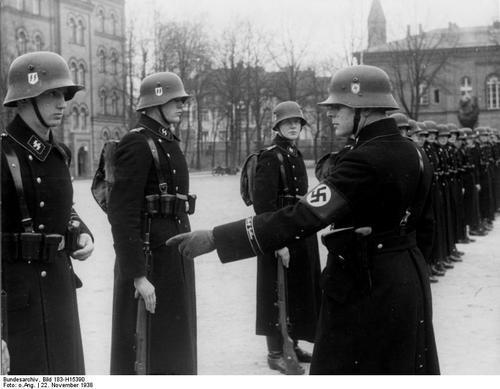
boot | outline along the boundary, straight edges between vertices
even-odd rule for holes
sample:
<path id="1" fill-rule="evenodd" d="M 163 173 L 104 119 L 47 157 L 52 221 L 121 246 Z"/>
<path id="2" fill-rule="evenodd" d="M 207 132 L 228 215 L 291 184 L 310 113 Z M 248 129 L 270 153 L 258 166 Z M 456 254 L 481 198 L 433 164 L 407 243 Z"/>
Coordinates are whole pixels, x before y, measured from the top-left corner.
<path id="1" fill-rule="evenodd" d="M 451 263 L 451 261 L 447 258 L 442 261 L 442 264 L 445 269 L 453 269 L 454 267 Z"/>
<path id="2" fill-rule="evenodd" d="M 448 256 L 449 261 L 452 262 L 462 262 L 463 260 L 458 256 L 451 254 L 453 255 Z"/>
<path id="3" fill-rule="evenodd" d="M 305 373 L 305 369 L 301 366 L 292 360 L 287 362 L 282 352 L 278 354 L 273 352 L 268 354 L 267 359 L 268 365 L 270 369 L 279 371 L 281 373 L 287 375 L 302 375 Z"/>
<path id="4" fill-rule="evenodd" d="M 435 276 L 439 276 L 440 277 L 445 275 L 445 270 L 439 270 L 437 266 L 439 265 L 431 265 L 431 275 Z"/>
<path id="5" fill-rule="evenodd" d="M 435 276 L 431 274 L 430 276 L 429 274 L 429 282 L 432 283 L 436 283 L 438 282 L 438 278 Z"/>

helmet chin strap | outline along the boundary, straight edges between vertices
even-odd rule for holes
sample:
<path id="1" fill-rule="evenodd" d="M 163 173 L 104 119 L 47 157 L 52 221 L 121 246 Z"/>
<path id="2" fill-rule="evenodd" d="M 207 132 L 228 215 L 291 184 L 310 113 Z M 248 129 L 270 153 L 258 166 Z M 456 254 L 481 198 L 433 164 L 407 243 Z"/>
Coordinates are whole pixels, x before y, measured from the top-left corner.
<path id="1" fill-rule="evenodd" d="M 167 119 L 164 114 L 162 109 L 160 108 L 163 106 L 159 106 L 157 107 L 159 112 L 162 119 L 168 127 L 170 125 L 169 121 Z"/>
<path id="2" fill-rule="evenodd" d="M 359 131 L 358 127 L 360 122 L 361 116 L 361 110 L 360 108 L 356 108 L 354 109 L 353 128 L 353 133 L 356 137 L 357 136 Z"/>
<path id="3" fill-rule="evenodd" d="M 47 128 L 51 128 L 50 127 L 43 118 L 40 112 L 38 105 L 33 97 L 32 99 L 30 99 L 36 115 L 38 119 L 43 126 Z"/>

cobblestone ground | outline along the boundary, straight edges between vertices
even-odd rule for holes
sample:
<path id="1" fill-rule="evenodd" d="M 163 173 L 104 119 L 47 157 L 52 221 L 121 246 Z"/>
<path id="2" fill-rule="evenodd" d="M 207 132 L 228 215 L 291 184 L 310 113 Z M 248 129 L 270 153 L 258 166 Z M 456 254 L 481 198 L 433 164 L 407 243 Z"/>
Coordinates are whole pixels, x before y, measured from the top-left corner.
<path id="1" fill-rule="evenodd" d="M 442 374 L 500 374 L 500 222 L 496 221 L 494 230 L 488 236 L 479 238 L 472 244 L 458 246 L 465 253 L 464 261 L 458 264 L 433 286 L 434 323 Z M 258 375 L 279 374 L 267 368 L 265 339 L 254 334 L 255 310 L 256 262 L 252 259 L 222 265 L 214 253 L 196 259 L 199 374 L 253 374 Z M 109 224 L 104 214 L 95 203 L 90 193 L 90 181 L 75 181 L 75 207 L 95 234 L 95 252 L 88 261 L 75 264 L 76 271 L 85 284 L 78 292 L 80 314 L 87 374 L 109 374 L 113 267 L 114 255 Z M 193 229 L 202 229 L 250 215 L 252 211 L 244 205 L 239 196 L 239 176 L 214 177 L 209 174 L 196 173 L 191 176 L 191 192 L 198 194 L 197 212 L 191 219 Z M 310 172 L 310 186 L 317 182 Z M 321 247 L 322 260 L 326 259 L 326 251 Z M 312 351 L 312 344 L 305 343 L 304 348 Z"/>

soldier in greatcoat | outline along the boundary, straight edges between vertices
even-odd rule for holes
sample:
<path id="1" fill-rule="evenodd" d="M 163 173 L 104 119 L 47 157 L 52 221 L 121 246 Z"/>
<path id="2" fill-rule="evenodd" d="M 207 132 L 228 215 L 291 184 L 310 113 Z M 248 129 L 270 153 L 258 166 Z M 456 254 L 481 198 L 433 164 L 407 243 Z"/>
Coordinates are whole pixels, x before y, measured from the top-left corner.
<path id="1" fill-rule="evenodd" d="M 290 334 L 295 344 L 295 349 L 299 362 L 311 362 L 311 355 L 298 346 L 298 340 L 314 341 L 319 311 L 321 293 L 319 288 L 320 266 L 317 237 L 313 235 L 304 239 L 298 240 L 289 245 L 257 256 L 257 303 L 256 334 L 266 336 L 268 351 L 268 365 L 273 369 L 287 374 L 287 366 L 283 358 L 283 341 L 278 325 L 277 290 L 277 272 L 276 259 L 281 260 L 286 268 L 287 308 L 290 321 Z M 274 120 L 272 128 L 276 135 L 273 140 L 272 145 L 263 150 L 259 155 L 255 176 L 253 205 L 256 214 L 275 211 L 287 205 L 294 205 L 308 191 L 308 178 L 302 155 L 296 143 L 303 126 L 307 124 L 299 105 L 292 101 L 286 101 L 277 105 L 273 110 Z M 299 366 L 297 370 L 303 369 Z"/>
<path id="2" fill-rule="evenodd" d="M 93 252 L 93 241 L 90 232 L 73 209 L 73 193 L 72 180 L 69 168 L 71 154 L 68 147 L 57 141 L 52 131 L 61 124 L 66 104 L 83 87 L 73 82 L 67 63 L 61 56 L 52 52 L 32 52 L 16 58 L 9 68 L 4 106 L 17 108 L 16 115 L 2 136 L 1 160 L 2 240 L 2 290 L 7 293 L 5 317 L 1 317 L 7 329 L 3 343 L 2 358 L 10 353 L 10 374 L 75 375 L 85 373 L 76 291 L 82 284 L 74 272 L 71 258 L 85 261 Z M 7 374 L 9 366 L 2 364 L 2 374 Z"/>
<path id="3" fill-rule="evenodd" d="M 185 91 L 181 80 L 175 73 L 162 72 L 151 75 L 142 80 L 137 111 L 141 112 L 137 127 L 122 138 L 115 152 L 115 180 L 109 197 L 108 216 L 111 225 L 116 256 L 114 275 L 114 289 L 111 358 L 111 374 L 134 374 L 135 354 L 135 339 L 138 297 L 143 298 L 148 312 L 148 324 L 147 347 L 148 353 L 147 374 L 197 374 L 196 311 L 194 266 L 192 261 L 184 261 L 178 251 L 164 245 L 164 241 L 174 235 L 191 230 L 188 215 L 194 211 L 194 196 L 189 195 L 189 178 L 187 162 L 180 146 L 180 140 L 173 132 L 173 126 L 179 123 L 182 117 L 184 102 L 190 97 Z M 149 232 L 149 245 L 152 251 L 151 263 L 147 269 L 143 250 L 146 237 L 145 232 Z"/>
<path id="4" fill-rule="evenodd" d="M 431 294 L 424 257 L 428 255 L 432 245 L 433 223 L 430 190 L 432 170 L 427 159 L 410 140 L 401 136 L 394 120 L 386 116 L 386 111 L 399 108 L 391 93 L 389 78 L 380 68 L 363 65 L 337 70 L 331 81 L 328 99 L 323 103 L 339 136 L 356 135 L 356 144 L 352 150 L 344 154 L 330 174 L 295 205 L 215 227 L 211 230 L 189 233 L 170 239 L 167 245 L 176 246 L 187 257 L 191 258 L 216 249 L 222 262 L 229 262 L 278 249 L 334 223 L 336 230 L 324 238 L 329 250 L 328 262 L 322 274 L 323 297 L 311 369 L 311 374 L 439 374 L 439 367 L 433 330 Z"/>

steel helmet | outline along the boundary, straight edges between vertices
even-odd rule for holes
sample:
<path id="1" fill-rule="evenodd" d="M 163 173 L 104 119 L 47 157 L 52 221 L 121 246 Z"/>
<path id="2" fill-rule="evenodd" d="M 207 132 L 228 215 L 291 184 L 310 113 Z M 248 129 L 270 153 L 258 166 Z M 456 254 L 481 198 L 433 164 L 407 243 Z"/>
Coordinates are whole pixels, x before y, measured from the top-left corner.
<path id="1" fill-rule="evenodd" d="M 319 103 L 319 105 L 328 105 L 339 104 L 353 108 L 367 108 L 400 109 L 391 92 L 391 85 L 387 73 L 378 67 L 365 65 L 359 65 L 342 68 L 333 75 L 329 87 L 329 97 L 324 101 Z"/>
<path id="2" fill-rule="evenodd" d="M 409 128 L 408 133 L 411 137 L 414 134 L 419 132 L 419 129 L 416 121 L 412 119 L 408 119 Z"/>
<path id="3" fill-rule="evenodd" d="M 394 119 L 396 122 L 398 128 L 404 128 L 408 129 L 410 126 L 408 117 L 405 114 L 401 113 L 397 112 L 399 113 L 394 113 L 389 116 Z"/>
<path id="4" fill-rule="evenodd" d="M 303 126 L 307 124 L 307 122 L 304 116 L 301 108 L 297 102 L 291 101 L 286 101 L 278 104 L 273 110 L 273 120 L 272 129 L 277 131 L 276 128 L 281 121 L 292 118 L 297 118 L 301 120 L 301 125 Z"/>
<path id="5" fill-rule="evenodd" d="M 174 99 L 182 98 L 184 102 L 187 98 L 192 97 L 186 93 L 182 80 L 175 73 L 169 72 L 159 72 L 148 76 L 143 79 L 140 86 L 140 93 L 138 105 L 135 111 L 141 111 L 147 108 L 158 106 L 160 106 Z"/>
<path id="6" fill-rule="evenodd" d="M 77 91 L 84 89 L 83 85 L 78 85 L 73 82 L 67 63 L 60 55 L 53 52 L 45 51 L 38 51 L 25 54 L 18 57 L 13 61 L 9 69 L 7 80 L 7 93 L 3 104 L 7 107 L 11 107 L 16 106 L 19 100 L 34 98 L 49 90 L 61 88 L 66 88 L 64 95 L 65 100 L 71 100 Z"/>
<path id="7" fill-rule="evenodd" d="M 436 136 L 450 136 L 450 132 L 447 125 L 445 124 L 437 124 L 438 135 Z"/>
<path id="8" fill-rule="evenodd" d="M 438 131 L 436 122 L 435 122 L 431 120 L 427 120 L 422 123 L 424 124 L 426 128 L 429 133 L 437 133 Z"/>
<path id="9" fill-rule="evenodd" d="M 454 134 L 452 133 L 457 133 L 459 132 L 458 128 L 455 124 L 451 123 L 448 123 L 447 126 L 450 132 L 450 133 Z"/>
<path id="10" fill-rule="evenodd" d="M 429 132 L 424 122 L 416 122 L 417 128 L 417 130 L 416 130 L 419 136 L 420 135 L 425 136 L 429 134 Z"/>
<path id="11" fill-rule="evenodd" d="M 490 133 L 489 132 L 487 127 L 477 127 L 476 130 L 477 135 L 482 136 L 486 136 Z"/>

